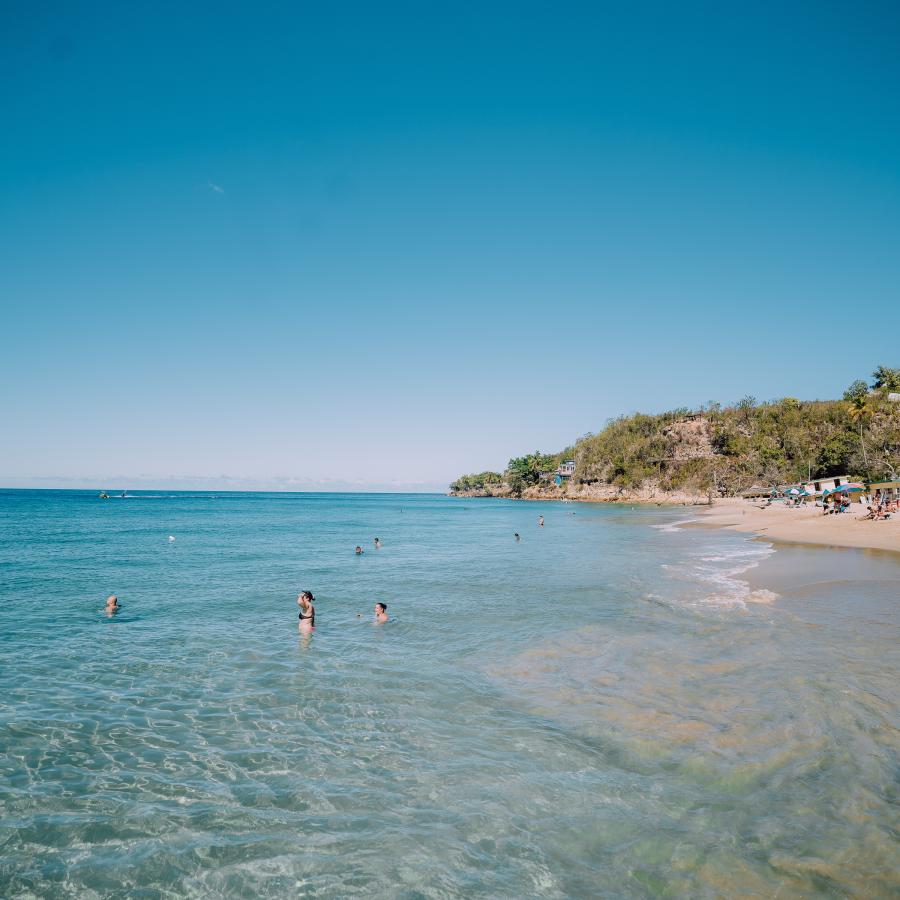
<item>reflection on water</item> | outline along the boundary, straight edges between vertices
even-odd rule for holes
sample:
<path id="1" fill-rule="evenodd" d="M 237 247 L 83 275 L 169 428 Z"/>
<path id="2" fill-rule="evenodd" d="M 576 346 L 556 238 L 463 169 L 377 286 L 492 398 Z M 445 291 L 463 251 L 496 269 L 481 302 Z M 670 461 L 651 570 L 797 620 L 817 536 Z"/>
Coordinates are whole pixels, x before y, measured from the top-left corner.
<path id="1" fill-rule="evenodd" d="M 898 564 L 887 558 L 770 547 L 735 534 L 665 528 L 684 514 L 654 510 L 521 504 L 499 501 L 465 504 L 438 497 L 266 496 L 162 497 L 108 504 L 71 494 L 0 494 L 0 896 L 166 895 L 591 897 L 600 896 L 893 896 L 900 888 L 897 831 Z M 298 635 L 295 597 L 300 586 L 316 589 L 317 631 Z M 97 601 L 115 589 L 129 609 L 111 620 L 96 615 Z M 382 598 L 396 619 L 373 628 L 369 611 Z M 378 534 L 386 546 L 357 560 L 352 549 Z"/>

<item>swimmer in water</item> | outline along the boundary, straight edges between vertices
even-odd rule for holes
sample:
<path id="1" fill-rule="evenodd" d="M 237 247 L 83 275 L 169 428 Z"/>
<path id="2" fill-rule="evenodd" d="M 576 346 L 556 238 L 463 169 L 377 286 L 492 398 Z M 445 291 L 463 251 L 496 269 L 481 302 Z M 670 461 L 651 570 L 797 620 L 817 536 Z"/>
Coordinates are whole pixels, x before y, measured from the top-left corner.
<path id="1" fill-rule="evenodd" d="M 538 522 L 539 526 L 543 527 L 544 525 L 544 517 L 541 515 Z"/>
<path id="2" fill-rule="evenodd" d="M 384 623 L 388 621 L 389 617 L 387 613 L 387 608 L 386 604 L 380 602 L 375 604 L 374 610 L 375 612 L 375 621 L 378 623 Z"/>
<path id="3" fill-rule="evenodd" d="M 118 601 L 117 595 L 110 595 L 107 599 L 105 609 L 108 614 L 115 614 L 122 608 Z"/>
<path id="4" fill-rule="evenodd" d="M 374 545 L 375 549 L 380 549 L 382 545 L 380 539 L 376 537 L 374 540 Z"/>
<path id="5" fill-rule="evenodd" d="M 313 604 L 314 598 L 313 594 L 308 590 L 304 590 L 299 594 L 297 602 L 300 609 L 298 626 L 300 632 L 311 632 L 315 627 L 315 609 Z"/>
<path id="6" fill-rule="evenodd" d="M 355 549 L 355 554 L 358 555 L 362 555 L 364 552 L 361 546 L 357 545 Z"/>
<path id="7" fill-rule="evenodd" d="M 514 538 L 517 542 L 521 540 L 519 533 L 515 532 L 517 533 L 514 533 Z"/>

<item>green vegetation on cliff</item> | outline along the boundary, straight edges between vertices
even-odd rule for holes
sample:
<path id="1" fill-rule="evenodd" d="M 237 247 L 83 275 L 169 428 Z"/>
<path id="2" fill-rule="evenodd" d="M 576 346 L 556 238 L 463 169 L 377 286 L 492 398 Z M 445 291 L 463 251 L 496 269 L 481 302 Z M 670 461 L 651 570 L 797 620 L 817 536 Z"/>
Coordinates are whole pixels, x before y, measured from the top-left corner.
<path id="1" fill-rule="evenodd" d="M 553 472 L 563 459 L 575 458 L 574 484 L 603 484 L 634 491 L 651 482 L 663 490 L 723 495 L 734 494 L 755 485 L 773 485 L 832 475 L 850 475 L 874 480 L 900 477 L 900 403 L 887 395 L 900 391 L 900 369 L 878 366 L 870 384 L 860 380 L 849 386 L 842 400 L 802 401 L 790 397 L 759 404 L 752 396 L 726 407 L 711 403 L 695 412 L 684 408 L 654 415 L 640 413 L 611 420 L 601 432 L 584 436 L 572 447 L 553 455 L 537 453 L 511 459 L 505 472 L 464 476 L 451 485 L 452 491 L 501 491 L 515 495 L 540 482 L 541 473 Z"/>

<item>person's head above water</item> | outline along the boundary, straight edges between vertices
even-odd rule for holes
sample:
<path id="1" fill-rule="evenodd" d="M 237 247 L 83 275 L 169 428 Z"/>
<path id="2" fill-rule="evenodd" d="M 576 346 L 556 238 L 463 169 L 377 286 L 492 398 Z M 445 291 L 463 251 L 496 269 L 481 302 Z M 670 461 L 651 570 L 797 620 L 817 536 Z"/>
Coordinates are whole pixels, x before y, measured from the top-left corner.
<path id="1" fill-rule="evenodd" d="M 116 595 L 111 595 L 107 598 L 106 605 L 109 608 L 114 608 L 118 607 L 118 599 Z"/>
<path id="2" fill-rule="evenodd" d="M 361 546 L 357 545 L 355 549 L 355 553 L 360 556 L 363 552 Z"/>
<path id="3" fill-rule="evenodd" d="M 313 603 L 315 599 L 311 591 L 307 590 L 302 590 L 298 597 L 298 604 L 309 604 Z"/>
<path id="4" fill-rule="evenodd" d="M 374 608 L 376 621 L 383 622 L 388 620 L 387 607 L 386 603 L 377 602 Z"/>

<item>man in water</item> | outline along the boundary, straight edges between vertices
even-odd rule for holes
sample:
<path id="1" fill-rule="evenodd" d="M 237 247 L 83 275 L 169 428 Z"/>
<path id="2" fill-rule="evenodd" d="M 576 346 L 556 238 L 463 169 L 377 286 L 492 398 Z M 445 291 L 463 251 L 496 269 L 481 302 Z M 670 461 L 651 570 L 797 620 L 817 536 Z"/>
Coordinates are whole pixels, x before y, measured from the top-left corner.
<path id="1" fill-rule="evenodd" d="M 355 549 L 355 554 L 358 555 L 362 555 L 364 551 L 363 550 L 360 545 L 357 545 Z"/>
<path id="2" fill-rule="evenodd" d="M 377 536 L 374 540 L 374 545 L 375 549 L 380 549 L 381 547 L 381 542 L 380 540 Z"/>
<path id="3" fill-rule="evenodd" d="M 518 532 L 514 533 L 514 538 L 517 542 L 520 541 L 520 536 Z"/>
<path id="4" fill-rule="evenodd" d="M 543 527 L 544 525 L 544 518 L 541 514 L 541 516 L 539 516 L 539 523 L 538 521 L 539 526 Z"/>
<path id="5" fill-rule="evenodd" d="M 111 615 L 117 613 L 121 608 L 116 595 L 111 595 L 107 598 L 106 605 L 106 612 Z"/>
<path id="6" fill-rule="evenodd" d="M 387 608 L 386 604 L 380 602 L 375 604 L 374 611 L 375 609 L 375 621 L 378 623 L 386 623 L 389 619 L 387 612 Z"/>

